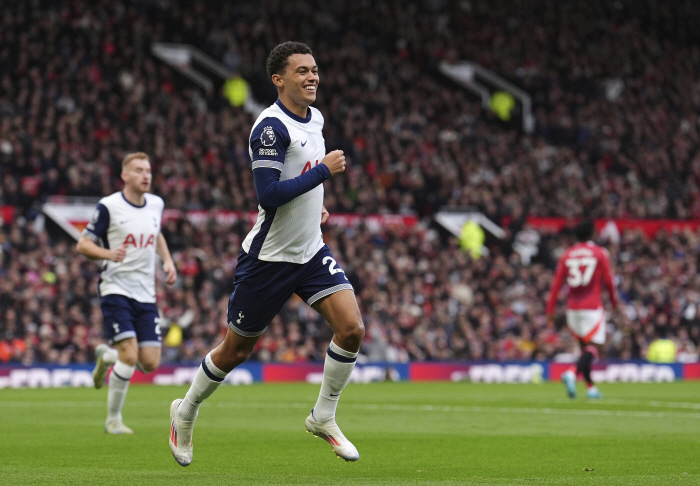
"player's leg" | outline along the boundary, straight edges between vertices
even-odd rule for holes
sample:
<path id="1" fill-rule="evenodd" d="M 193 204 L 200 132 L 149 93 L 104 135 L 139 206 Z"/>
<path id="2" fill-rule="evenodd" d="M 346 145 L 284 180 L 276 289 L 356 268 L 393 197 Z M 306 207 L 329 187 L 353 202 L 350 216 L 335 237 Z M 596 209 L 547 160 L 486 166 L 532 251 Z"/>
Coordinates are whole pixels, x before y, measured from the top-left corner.
<path id="1" fill-rule="evenodd" d="M 590 311 L 582 310 L 567 310 L 566 315 L 566 324 L 572 334 L 580 344 L 586 334 L 591 318 Z M 561 380 L 565 387 L 567 394 L 570 398 L 576 398 L 577 394 L 576 385 L 577 378 L 580 373 L 581 353 L 575 367 L 573 367 L 562 374 Z M 581 352 L 583 351 L 581 346 Z"/>
<path id="2" fill-rule="evenodd" d="M 364 336 L 364 327 L 353 289 L 344 272 L 338 265 L 329 248 L 325 246 L 306 264 L 303 276 L 295 292 L 319 313 L 330 325 L 334 332 L 334 335 L 328 349 L 324 365 L 324 373 L 320 396 L 314 410 L 314 416 L 322 422 L 334 418 L 339 396 L 347 384 L 355 364 L 356 358 Z"/>
<path id="3" fill-rule="evenodd" d="M 234 368 L 247 360 L 262 335 L 251 337 L 241 336 L 229 328 L 225 338 L 219 346 L 206 355 L 197 372 L 191 386 L 179 408 L 179 416 L 182 420 L 191 421 L 195 420 L 202 402 L 212 394 L 218 388 L 225 378 Z"/>
<path id="4" fill-rule="evenodd" d="M 354 446 L 344 435 L 336 424 L 335 415 L 340 396 L 350 379 L 364 334 L 364 328 L 353 290 L 343 289 L 316 302 L 313 306 L 330 324 L 334 334 L 326 355 L 321 389 L 316 403 L 305 423 L 308 431 L 328 441 L 336 454 L 347 461 L 359 460 L 359 454 Z"/>
<path id="5" fill-rule="evenodd" d="M 593 381 L 591 375 L 592 363 L 600 356 L 606 337 L 606 319 L 604 310 L 602 308 L 595 311 L 590 311 L 586 329 L 581 340 L 582 348 L 582 352 L 579 359 L 580 363 L 580 371 L 584 378 L 587 387 L 586 398 L 598 399 L 603 397 Z"/>
<path id="6" fill-rule="evenodd" d="M 116 343 L 116 348 L 118 353 L 118 357 L 112 369 L 109 381 L 108 390 L 108 415 L 105 427 L 106 432 L 113 434 L 133 433 L 131 429 L 123 425 L 122 410 L 129 386 L 130 380 L 135 372 L 138 355 L 138 345 L 135 337 L 129 337 Z"/>
<path id="7" fill-rule="evenodd" d="M 576 398 L 577 394 L 576 386 L 577 378 L 577 368 L 571 367 L 561 374 L 561 382 L 564 384 L 566 392 L 569 398 Z M 566 320 L 567 318 L 567 324 L 573 336 L 578 340 L 580 339 L 575 330 L 576 328 L 576 322 L 577 314 L 571 311 L 567 311 Z"/>
<path id="8" fill-rule="evenodd" d="M 170 406 L 171 426 L 169 443 L 173 456 L 180 465 L 186 466 L 191 463 L 193 454 L 192 445 L 193 426 L 202 402 L 213 394 L 232 370 L 247 359 L 269 323 L 292 294 L 300 265 L 285 263 L 260 261 L 241 252 L 238 263 L 234 285 L 234 290 L 229 300 L 228 317 L 229 328 L 224 341 L 204 358 L 184 399 L 175 399 Z"/>
<path id="9" fill-rule="evenodd" d="M 106 377 L 110 367 L 115 363 L 118 357 L 117 350 L 106 344 L 99 344 L 95 349 L 95 355 L 96 363 L 93 372 L 93 380 L 95 389 L 99 389 L 104 385 Z"/>
<path id="10" fill-rule="evenodd" d="M 573 369 L 568 369 L 561 375 L 561 380 L 565 387 L 567 394 L 570 398 L 576 398 L 577 394 L 576 387 L 576 374 Z"/>
<path id="11" fill-rule="evenodd" d="M 149 372 L 157 368 L 160 361 L 160 329 L 158 323 L 158 312 L 155 304 L 143 303 L 121 296 L 114 296 L 117 300 L 118 308 L 122 315 L 119 324 L 113 323 L 112 327 L 120 331 L 114 340 L 121 338 L 116 344 L 117 360 L 114 365 L 110 379 L 108 397 L 108 416 L 106 427 L 107 433 L 132 433 L 131 429 L 123 425 L 122 410 L 132 376 L 139 365 L 142 371 Z"/>
<path id="12" fill-rule="evenodd" d="M 591 377 L 592 363 L 600 355 L 600 349 L 604 343 L 606 334 L 605 314 L 602 308 L 595 310 L 589 310 L 567 311 L 567 323 L 574 334 L 580 342 L 581 352 L 576 364 L 576 371 L 575 376 L 581 375 L 586 383 L 588 398 L 601 398 L 602 396 L 593 382 Z"/>
<path id="13" fill-rule="evenodd" d="M 136 364 L 136 368 L 143 373 L 150 373 L 156 370 L 160 364 L 161 356 L 161 347 L 157 346 L 141 346 L 139 343 L 138 356 L 138 360 Z"/>
<path id="14" fill-rule="evenodd" d="M 100 303 L 103 316 L 103 321 L 105 336 L 110 344 L 114 343 L 114 338 L 118 336 L 121 338 L 125 337 L 123 332 L 127 333 L 126 337 L 132 336 L 124 326 L 125 319 L 130 321 L 130 316 L 125 313 L 125 297 L 116 295 L 107 295 L 102 298 Z M 95 352 L 96 364 L 93 370 L 93 379 L 95 388 L 100 389 L 104 384 L 108 372 L 110 368 L 118 360 L 118 354 L 117 349 L 106 344 L 101 344 L 96 347 Z"/>
<path id="15" fill-rule="evenodd" d="M 184 399 L 177 399 L 173 401 L 170 408 L 171 426 L 169 442 L 173 456 L 180 465 L 187 466 L 192 462 L 193 456 L 192 436 L 194 423 L 197 417 L 201 404 L 217 390 L 229 372 L 247 359 L 262 335 L 250 337 L 240 335 L 229 328 L 224 341 L 204 358 Z"/>
<path id="16" fill-rule="evenodd" d="M 586 384 L 587 390 L 586 394 L 587 398 L 602 398 L 602 395 L 593 381 L 591 376 L 592 364 L 600 356 L 603 345 L 591 342 L 587 344 L 582 343 L 582 352 L 578 362 L 577 363 L 577 373 L 580 372 L 584 379 Z"/>
<path id="17" fill-rule="evenodd" d="M 364 327 L 352 286 L 326 245 L 305 265 L 303 276 L 295 292 L 326 319 L 335 333 L 326 354 L 321 389 L 316 403 L 306 420 L 306 430 L 328 441 L 338 456 L 350 460 L 359 460 L 359 455 L 353 444 L 346 439 L 336 424 L 335 415 L 340 396 L 350 379 L 364 334 Z"/>
<path id="18" fill-rule="evenodd" d="M 153 303 L 141 303 L 135 302 L 134 305 L 137 311 L 135 322 L 135 328 L 137 336 L 138 346 L 138 360 L 136 364 L 136 368 L 143 373 L 149 373 L 156 370 L 160 364 L 161 356 L 162 339 L 160 327 L 160 320 L 157 306 Z"/>
<path id="19" fill-rule="evenodd" d="M 157 369 L 160 363 L 161 357 L 161 346 L 149 346 L 151 345 L 144 346 L 139 342 L 138 355 L 138 360 L 135 368 L 145 374 L 151 373 Z"/>
<path id="20" fill-rule="evenodd" d="M 334 418 L 340 395 L 350 379 L 364 334 L 364 328 L 353 290 L 342 290 L 328 296 L 317 302 L 313 306 L 329 323 L 335 333 L 327 351 L 324 366 L 324 375 L 320 394 L 315 409 L 315 417 L 322 422 Z"/>
<path id="21" fill-rule="evenodd" d="M 108 415 L 105 427 L 106 432 L 115 434 L 124 433 L 132 433 L 131 429 L 123 425 L 121 412 L 126 394 L 128 390 L 130 380 L 134 372 L 138 353 L 138 348 L 134 326 L 134 317 L 130 299 L 120 295 L 108 295 L 102 297 L 100 302 L 104 320 L 105 337 L 117 348 L 114 353 L 103 348 L 103 363 L 97 363 L 101 368 L 105 366 L 104 354 L 109 354 L 108 360 L 114 359 L 114 364 L 108 386 L 108 398 L 107 402 Z"/>
<path id="22" fill-rule="evenodd" d="M 184 399 L 176 399 L 171 404 L 170 410 L 171 426 L 169 442 L 173 456 L 180 465 L 187 466 L 192 462 L 193 456 L 192 436 L 194 423 L 197 417 L 201 404 L 217 390 L 230 371 L 240 364 L 246 361 L 262 334 L 252 337 L 241 336 L 229 328 L 224 341 L 204 358 Z"/>
<path id="23" fill-rule="evenodd" d="M 597 350 L 595 346 L 589 345 L 584 342 L 580 342 L 581 352 L 576 364 L 576 372 L 577 376 L 582 376 L 588 388 L 593 385 L 591 377 L 592 364 L 594 357 L 594 353 L 597 354 Z"/>

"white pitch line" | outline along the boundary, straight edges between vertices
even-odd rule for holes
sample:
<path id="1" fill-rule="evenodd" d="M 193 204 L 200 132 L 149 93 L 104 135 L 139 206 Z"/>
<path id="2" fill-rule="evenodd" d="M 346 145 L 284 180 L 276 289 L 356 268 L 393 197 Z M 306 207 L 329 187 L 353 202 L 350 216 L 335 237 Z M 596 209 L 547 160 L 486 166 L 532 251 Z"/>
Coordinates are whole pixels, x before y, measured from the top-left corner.
<path id="1" fill-rule="evenodd" d="M 39 406 L 44 407 L 48 405 L 52 408 L 57 407 L 84 407 L 103 406 L 106 402 L 105 400 L 101 401 L 53 401 L 49 402 L 27 401 L 5 401 L 0 400 L 0 407 L 18 407 Z M 129 405 L 138 405 L 157 406 L 161 405 L 166 406 L 170 404 L 170 402 L 145 401 L 129 401 Z"/>
<path id="2" fill-rule="evenodd" d="M 676 402 L 667 402 L 651 401 L 648 405 L 655 407 L 678 408 L 683 408 L 700 410 L 700 403 Z"/>
<path id="3" fill-rule="evenodd" d="M 682 412 L 666 412 L 626 410 L 578 409 L 534 408 L 508 407 L 458 406 L 414 405 L 384 404 L 344 404 L 343 407 L 358 410 L 383 410 L 387 411 L 428 412 L 487 413 L 512 414 L 525 414 L 597 416 L 624 417 L 659 418 L 685 418 L 700 419 L 700 413 Z M 236 407 L 276 409 L 281 408 L 309 408 L 309 403 L 219 403 L 217 407 Z"/>
<path id="4" fill-rule="evenodd" d="M 346 404 L 342 407 L 347 409 L 364 410 L 411 412 L 472 413 L 522 414 L 527 415 L 566 415 L 644 418 L 673 418 L 700 419 L 700 413 L 629 410 L 585 409 L 569 409 L 525 407 L 455 406 L 421 405 L 381 404 Z M 240 403 L 218 402 L 215 406 L 222 408 L 236 407 L 272 409 L 283 409 L 288 408 L 309 409 L 312 403 L 269 403 L 247 402 Z M 104 405 L 104 401 L 59 401 L 51 403 L 51 407 L 91 407 Z M 700 409 L 695 403 L 677 402 L 653 402 L 641 402 L 650 406 Z M 0 401 L 1 407 L 20 407 L 45 406 L 45 403 L 26 401 Z M 143 401 L 130 401 L 130 405 L 147 406 L 167 406 L 169 402 Z M 606 399 L 600 404 L 611 403 L 614 400 Z M 615 400 L 615 403 L 628 403 L 624 400 Z"/>
<path id="5" fill-rule="evenodd" d="M 641 405 L 659 408 L 676 408 L 700 410 L 700 403 L 686 402 L 668 402 L 653 400 L 655 401 L 646 401 L 631 399 L 605 399 L 604 402 L 613 404 L 624 405 Z"/>

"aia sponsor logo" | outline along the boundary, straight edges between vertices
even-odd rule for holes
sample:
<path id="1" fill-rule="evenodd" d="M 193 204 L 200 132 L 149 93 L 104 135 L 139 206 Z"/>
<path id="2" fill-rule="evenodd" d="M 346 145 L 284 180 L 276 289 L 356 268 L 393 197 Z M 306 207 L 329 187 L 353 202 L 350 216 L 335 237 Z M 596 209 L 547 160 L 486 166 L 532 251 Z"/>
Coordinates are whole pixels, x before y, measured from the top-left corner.
<path id="1" fill-rule="evenodd" d="M 136 236 L 132 234 L 128 234 L 123 243 L 126 247 L 133 246 L 136 248 L 144 249 L 150 246 L 155 247 L 155 234 L 147 235 L 141 234 Z"/>
<path id="2" fill-rule="evenodd" d="M 313 168 L 312 165 L 311 161 L 307 161 L 306 164 L 305 164 L 301 174 L 303 175 L 306 172 L 312 169 Z M 319 160 L 316 160 L 314 166 L 317 166 L 319 164 Z"/>

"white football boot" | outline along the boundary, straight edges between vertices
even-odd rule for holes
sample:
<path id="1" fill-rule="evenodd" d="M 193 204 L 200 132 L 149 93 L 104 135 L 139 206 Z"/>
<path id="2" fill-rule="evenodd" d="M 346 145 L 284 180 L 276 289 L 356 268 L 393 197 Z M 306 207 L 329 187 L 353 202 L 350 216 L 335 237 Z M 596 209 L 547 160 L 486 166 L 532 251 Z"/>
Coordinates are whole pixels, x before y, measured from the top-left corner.
<path id="1" fill-rule="evenodd" d="M 340 457 L 346 461 L 357 461 L 359 458 L 359 453 L 355 447 L 343 434 L 340 430 L 334 419 L 329 420 L 325 422 L 317 422 L 314 416 L 313 408 L 305 422 L 307 432 L 311 433 L 316 437 L 322 438 L 328 442 L 339 459 Z"/>
<path id="2" fill-rule="evenodd" d="M 96 360 L 96 364 L 93 371 L 94 388 L 99 389 L 104 385 L 106 376 L 111 364 L 104 361 L 104 353 L 110 348 L 105 344 L 101 344 L 96 347 L 95 352 Z"/>
<path id="3" fill-rule="evenodd" d="M 107 421 L 105 425 L 105 432 L 109 434 L 133 434 L 133 430 L 124 425 L 122 421 L 118 420 L 114 420 L 110 421 Z"/>
<path id="4" fill-rule="evenodd" d="M 193 461 L 193 445 L 192 438 L 194 421 L 189 422 L 180 420 L 178 417 L 177 411 L 182 399 L 176 399 L 171 403 L 170 410 L 171 427 L 170 432 L 169 443 L 172 454 L 175 459 L 181 466 L 186 467 Z"/>

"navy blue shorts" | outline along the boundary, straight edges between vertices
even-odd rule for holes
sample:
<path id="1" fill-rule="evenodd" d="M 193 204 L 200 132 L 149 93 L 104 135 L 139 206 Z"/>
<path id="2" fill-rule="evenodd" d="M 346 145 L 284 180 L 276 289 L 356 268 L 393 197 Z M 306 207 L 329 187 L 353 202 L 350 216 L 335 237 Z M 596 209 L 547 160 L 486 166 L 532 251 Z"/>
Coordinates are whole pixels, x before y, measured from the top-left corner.
<path id="1" fill-rule="evenodd" d="M 260 336 L 274 317 L 281 309 L 287 300 L 295 293 L 308 304 L 312 305 L 322 298 L 344 289 L 354 290 L 344 272 L 338 265 L 327 245 L 324 245 L 310 261 L 304 264 L 263 261 L 249 255 L 241 250 L 238 261 L 234 283 L 234 290 L 229 299 L 228 312 L 228 323 L 230 328 L 240 335 L 249 337 Z"/>
<path id="2" fill-rule="evenodd" d="M 159 314 L 155 303 L 142 303 L 122 295 L 111 294 L 100 297 L 100 303 L 103 316 L 105 334 L 110 345 L 131 337 L 136 337 L 140 347 L 151 346 L 161 347 L 161 332 L 159 322 Z"/>

